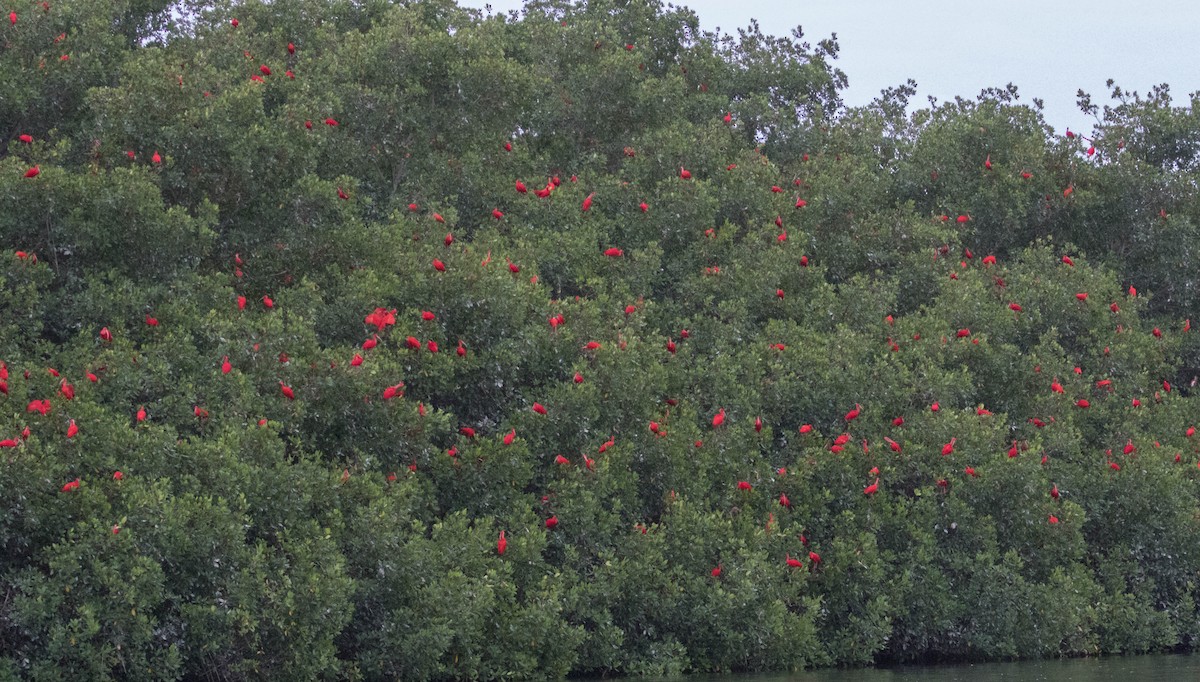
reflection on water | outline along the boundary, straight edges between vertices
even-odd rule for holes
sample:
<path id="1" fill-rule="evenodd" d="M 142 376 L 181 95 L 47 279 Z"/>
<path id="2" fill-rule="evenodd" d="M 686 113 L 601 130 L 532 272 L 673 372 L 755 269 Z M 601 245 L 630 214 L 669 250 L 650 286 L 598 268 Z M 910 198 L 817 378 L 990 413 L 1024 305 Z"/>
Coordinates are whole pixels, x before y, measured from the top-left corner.
<path id="1" fill-rule="evenodd" d="M 707 676 L 691 676 L 686 679 L 690 682 L 994 682 L 1174 682 L 1182 680 L 1200 680 L 1200 655 L 1152 655 L 1138 656 L 932 666 L 841 670 L 822 670 L 790 674 Z"/>

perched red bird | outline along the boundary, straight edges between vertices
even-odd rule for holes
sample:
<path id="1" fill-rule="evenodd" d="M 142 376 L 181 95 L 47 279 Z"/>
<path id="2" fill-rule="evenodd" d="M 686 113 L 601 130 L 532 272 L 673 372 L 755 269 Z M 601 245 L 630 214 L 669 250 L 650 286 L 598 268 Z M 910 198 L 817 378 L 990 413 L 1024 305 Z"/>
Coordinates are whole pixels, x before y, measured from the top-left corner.
<path id="1" fill-rule="evenodd" d="M 879 488 L 879 478 L 877 477 L 874 482 L 863 489 L 864 495 L 871 496 L 877 493 Z"/>
<path id="2" fill-rule="evenodd" d="M 498 555 L 503 556 L 506 550 L 507 546 L 507 541 L 504 530 L 501 530 L 499 536 L 496 547 L 497 553 Z"/>
<path id="3" fill-rule="evenodd" d="M 505 434 L 503 438 L 503 444 L 506 446 L 511 446 L 515 439 L 515 429 L 511 429 L 509 433 Z"/>
<path id="4" fill-rule="evenodd" d="M 604 254 L 606 257 L 610 257 L 614 258 L 618 257 L 622 257 L 624 254 L 623 250 L 615 247 L 612 247 L 605 250 Z"/>
<path id="5" fill-rule="evenodd" d="M 550 530 L 553 530 L 558 525 L 559 521 L 556 515 L 553 515 L 545 520 L 545 527 Z"/>
<path id="6" fill-rule="evenodd" d="M 721 408 L 714 416 L 712 419 L 712 424 L 713 428 L 717 428 L 721 426 L 725 422 L 726 414 L 725 409 Z"/>
<path id="7" fill-rule="evenodd" d="M 798 559 L 790 557 L 790 554 L 786 554 L 786 563 L 788 567 L 794 568 L 798 568 L 802 567 L 802 562 Z"/>
<path id="8" fill-rule="evenodd" d="M 680 178 L 686 180 L 693 178 L 691 172 L 686 169 L 681 167 L 680 172 Z"/>
<path id="9" fill-rule="evenodd" d="M 282 395 L 289 400 L 294 400 L 294 392 L 292 388 L 284 383 L 285 382 L 280 381 L 280 387 Z"/>
<path id="10" fill-rule="evenodd" d="M 541 403 L 535 402 L 532 407 L 532 410 L 536 413 L 542 415 L 547 415 L 547 410 Z"/>
<path id="11" fill-rule="evenodd" d="M 67 438 L 74 438 L 78 434 L 79 430 L 74 419 L 71 419 L 66 433 Z"/>
<path id="12" fill-rule="evenodd" d="M 582 211 L 585 212 L 589 211 L 593 201 L 594 193 L 590 193 L 584 200 L 581 207 Z"/>
<path id="13" fill-rule="evenodd" d="M 26 134 L 21 134 L 18 138 L 22 143 L 27 144 L 31 144 L 33 141 L 33 136 Z"/>
<path id="14" fill-rule="evenodd" d="M 435 270 L 439 272 L 446 272 L 446 267 L 444 263 L 438 259 L 434 257 L 432 264 Z"/>
<path id="15" fill-rule="evenodd" d="M 847 413 L 846 413 L 844 417 L 847 422 L 850 422 L 858 418 L 861 412 L 861 405 L 856 403 L 854 408 Z"/>
<path id="16" fill-rule="evenodd" d="M 40 174 L 40 167 L 35 165 L 27 170 L 24 174 L 24 178 L 34 178 Z"/>

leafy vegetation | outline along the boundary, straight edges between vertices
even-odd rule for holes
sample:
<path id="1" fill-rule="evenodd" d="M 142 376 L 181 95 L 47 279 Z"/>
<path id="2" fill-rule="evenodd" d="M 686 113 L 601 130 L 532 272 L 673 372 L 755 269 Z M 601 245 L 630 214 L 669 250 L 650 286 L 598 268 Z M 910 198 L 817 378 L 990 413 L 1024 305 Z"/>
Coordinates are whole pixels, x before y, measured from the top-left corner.
<path id="1" fill-rule="evenodd" d="M 529 0 L 522 15 L 487 16 L 443 0 L 170 3 L 162 0 L 3 1 L 0 53 L 0 679 L 442 679 L 662 673 L 1186 650 L 1200 643 L 1200 438 L 1195 437 L 1200 267 L 1200 94 L 1173 108 L 1165 85 L 1142 97 L 1113 86 L 1113 105 L 1080 104 L 1098 120 L 1093 134 L 1057 136 L 1011 86 L 907 113 L 913 83 L 883 93 L 870 107 L 843 107 L 836 41 L 702 33 L 692 12 L 644 0 Z"/>

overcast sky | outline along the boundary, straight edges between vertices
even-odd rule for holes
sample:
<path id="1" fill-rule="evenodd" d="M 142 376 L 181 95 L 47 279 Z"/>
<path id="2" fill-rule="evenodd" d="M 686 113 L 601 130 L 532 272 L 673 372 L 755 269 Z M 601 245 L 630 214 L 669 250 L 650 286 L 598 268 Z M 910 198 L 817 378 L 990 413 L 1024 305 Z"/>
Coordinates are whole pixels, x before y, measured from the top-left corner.
<path id="1" fill-rule="evenodd" d="M 797 25 L 803 26 L 806 41 L 815 42 L 836 32 L 842 52 L 837 64 L 849 77 L 849 89 L 842 94 L 849 105 L 866 104 L 884 88 L 912 78 L 918 82 L 917 104 L 924 104 L 927 94 L 946 100 L 956 95 L 974 97 L 982 88 L 1016 83 L 1023 101 L 1036 97 L 1045 101 L 1047 122 L 1056 129 L 1089 130 L 1093 122 L 1077 110 L 1075 93 L 1081 88 L 1091 93 L 1098 104 L 1109 102 L 1106 80 L 1112 78 L 1125 89 L 1144 93 L 1157 83 L 1170 83 L 1176 104 L 1186 103 L 1188 94 L 1200 89 L 1200 3 L 1196 0 L 1004 0 L 709 0 L 675 1 L 696 11 L 704 28 L 732 33 L 755 17 L 766 34 L 786 35 Z M 463 5 L 504 11 L 522 8 L 523 0 L 458 0 Z"/>

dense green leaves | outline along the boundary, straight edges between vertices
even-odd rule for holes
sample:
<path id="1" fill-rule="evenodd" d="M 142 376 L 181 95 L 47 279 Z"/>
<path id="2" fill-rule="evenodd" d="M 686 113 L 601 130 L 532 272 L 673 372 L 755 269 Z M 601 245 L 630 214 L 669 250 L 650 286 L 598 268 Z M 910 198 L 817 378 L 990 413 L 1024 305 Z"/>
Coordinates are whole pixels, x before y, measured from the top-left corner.
<path id="1" fill-rule="evenodd" d="M 1200 492 L 1193 385 L 1200 370 L 1196 269 L 1196 107 L 1172 107 L 1164 86 L 1145 97 L 1115 89 L 1092 134 L 1059 138 L 1011 86 L 908 113 L 914 85 L 900 85 L 866 108 L 842 107 L 836 41 L 702 33 L 694 13 L 657 2 L 529 0 L 523 13 L 490 17 L 443 0 L 176 3 L 76 0 L 7 7 L 19 19 L 0 28 L 0 590 L 0 674 L 32 679 L 461 679 L 750 670 L 1193 649 L 1199 638 Z"/>

